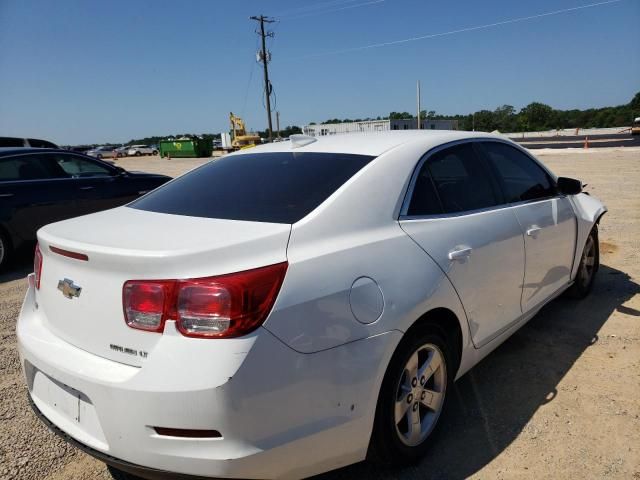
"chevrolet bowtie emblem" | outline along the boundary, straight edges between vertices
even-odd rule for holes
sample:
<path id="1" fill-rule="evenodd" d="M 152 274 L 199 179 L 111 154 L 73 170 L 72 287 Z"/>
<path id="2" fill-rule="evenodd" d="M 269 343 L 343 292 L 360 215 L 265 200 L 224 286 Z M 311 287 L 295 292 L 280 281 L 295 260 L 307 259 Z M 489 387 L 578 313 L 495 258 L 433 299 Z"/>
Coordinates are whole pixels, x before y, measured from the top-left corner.
<path id="1" fill-rule="evenodd" d="M 64 280 L 60 280 L 57 287 L 62 293 L 65 297 L 71 299 L 74 297 L 79 297 L 81 292 L 82 288 L 74 284 L 73 280 L 65 278 Z"/>

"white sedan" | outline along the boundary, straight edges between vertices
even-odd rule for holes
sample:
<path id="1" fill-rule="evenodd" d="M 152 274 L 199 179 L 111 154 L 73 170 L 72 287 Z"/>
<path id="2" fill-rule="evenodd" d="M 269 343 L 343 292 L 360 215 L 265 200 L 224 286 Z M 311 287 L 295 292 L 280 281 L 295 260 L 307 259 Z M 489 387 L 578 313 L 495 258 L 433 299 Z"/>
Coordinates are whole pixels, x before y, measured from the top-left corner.
<path id="1" fill-rule="evenodd" d="M 158 151 L 155 146 L 143 145 L 130 145 L 126 151 L 126 154 L 129 156 L 154 155 L 158 155 Z"/>
<path id="2" fill-rule="evenodd" d="M 505 138 L 488 134 L 446 131 L 404 131 L 314 138 L 304 136 L 239 152 L 206 164 L 123 207 L 45 226 L 39 232 L 35 268 L 17 326 L 20 355 L 33 409 L 44 422 L 70 442 L 107 463 L 115 478 L 187 475 L 232 478 L 301 478 L 367 459 L 385 464 L 408 464 L 421 458 L 449 400 L 451 385 L 537 313 L 541 307 L 565 291 L 579 298 L 590 292 L 598 266 L 598 223 L 607 208 L 582 190 L 579 180 L 558 178 L 528 152 Z"/>

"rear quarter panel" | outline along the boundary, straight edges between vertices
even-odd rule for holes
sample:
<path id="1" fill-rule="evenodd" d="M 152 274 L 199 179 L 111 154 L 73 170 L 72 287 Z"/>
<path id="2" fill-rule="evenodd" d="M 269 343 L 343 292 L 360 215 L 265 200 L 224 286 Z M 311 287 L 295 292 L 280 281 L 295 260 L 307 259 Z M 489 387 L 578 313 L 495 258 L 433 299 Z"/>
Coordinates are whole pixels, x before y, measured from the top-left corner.
<path id="1" fill-rule="evenodd" d="M 293 225 L 287 253 L 289 268 L 280 294 L 265 327 L 296 351 L 307 353 L 316 352 L 381 333 L 396 330 L 404 332 L 422 315 L 433 308 L 449 308 L 460 319 L 464 346 L 469 343 L 468 326 L 462 306 L 453 288 L 440 269 L 400 227 L 397 217 L 414 166 L 430 146 L 427 142 L 403 145 L 383 154 L 355 175 L 310 215 Z M 383 311 L 375 321 L 365 324 L 355 318 L 350 301 L 351 288 L 355 280 L 362 277 L 370 277 L 379 286 L 383 299 Z"/>

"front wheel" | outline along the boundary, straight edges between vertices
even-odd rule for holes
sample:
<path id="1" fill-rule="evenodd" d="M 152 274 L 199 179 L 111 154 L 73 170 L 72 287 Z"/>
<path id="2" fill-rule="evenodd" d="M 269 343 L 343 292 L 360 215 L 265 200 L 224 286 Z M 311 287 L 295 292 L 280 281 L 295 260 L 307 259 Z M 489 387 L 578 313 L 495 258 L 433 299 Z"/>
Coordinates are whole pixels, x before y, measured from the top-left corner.
<path id="1" fill-rule="evenodd" d="M 586 297 L 592 289 L 596 273 L 599 268 L 599 244 L 597 227 L 594 227 L 586 240 L 577 273 L 573 284 L 568 291 L 569 296 L 580 299 Z"/>
<path id="2" fill-rule="evenodd" d="M 152 153 L 152 155 L 156 156 L 158 155 L 158 151 L 157 150 L 153 150 Z"/>
<path id="3" fill-rule="evenodd" d="M 136 151 L 135 154 L 135 156 L 141 156 L 141 152 L 140 151 Z"/>
<path id="4" fill-rule="evenodd" d="M 102 160 L 103 156 L 100 154 L 98 154 L 96 158 L 100 160 Z"/>
<path id="5" fill-rule="evenodd" d="M 368 459 L 374 462 L 389 465 L 404 465 L 414 463 L 421 458 L 429 447 L 445 405 L 447 391 L 452 385 L 452 379 L 450 350 L 444 338 L 434 329 L 407 337 L 400 345 L 394 354 L 384 378 L 377 405 L 373 431 L 368 454 Z"/>

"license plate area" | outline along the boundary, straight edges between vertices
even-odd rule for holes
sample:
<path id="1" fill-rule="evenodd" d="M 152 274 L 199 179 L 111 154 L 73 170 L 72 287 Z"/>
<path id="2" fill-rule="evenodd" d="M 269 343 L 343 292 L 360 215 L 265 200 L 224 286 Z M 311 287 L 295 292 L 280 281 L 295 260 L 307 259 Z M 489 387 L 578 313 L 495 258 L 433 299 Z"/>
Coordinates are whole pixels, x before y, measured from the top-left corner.
<path id="1" fill-rule="evenodd" d="M 80 405 L 82 394 L 78 391 L 54 380 L 37 370 L 34 378 L 32 395 L 45 403 L 60 414 L 68 419 L 79 423 L 80 419 Z"/>
<path id="2" fill-rule="evenodd" d="M 77 440 L 94 448 L 104 451 L 108 451 L 108 445 L 105 438 L 94 406 L 88 397 L 81 392 L 50 377 L 42 372 L 36 369 L 34 373 L 31 391 L 33 401 L 43 414 L 54 424 Z"/>

